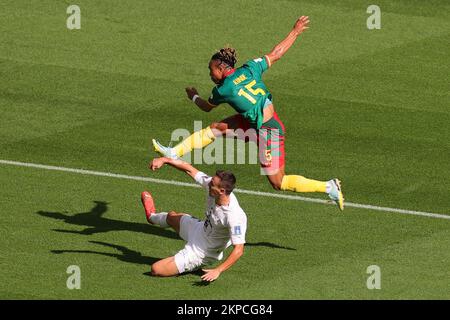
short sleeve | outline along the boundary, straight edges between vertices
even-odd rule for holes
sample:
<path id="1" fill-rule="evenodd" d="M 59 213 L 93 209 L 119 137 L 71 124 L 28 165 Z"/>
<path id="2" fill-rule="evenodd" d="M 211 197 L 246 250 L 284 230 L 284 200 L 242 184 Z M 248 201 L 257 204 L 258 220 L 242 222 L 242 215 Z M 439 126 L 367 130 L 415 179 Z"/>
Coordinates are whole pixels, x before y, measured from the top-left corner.
<path id="1" fill-rule="evenodd" d="M 216 106 L 224 102 L 224 100 L 219 91 L 218 87 L 217 86 L 213 88 L 211 95 L 208 100 L 209 103 L 215 106 Z"/>
<path id="2" fill-rule="evenodd" d="M 206 174 L 200 171 L 195 175 L 194 180 L 200 185 L 205 188 L 207 188 L 212 178 Z"/>
<path id="3" fill-rule="evenodd" d="M 258 75 L 260 78 L 261 76 L 269 67 L 268 61 L 266 56 L 262 56 L 264 57 L 257 58 L 249 61 L 245 63 L 252 71 L 253 75 Z"/>
<path id="4" fill-rule="evenodd" d="M 233 245 L 241 244 L 245 244 L 246 241 L 245 238 L 247 226 L 247 221 L 246 217 L 244 213 L 240 214 L 235 213 L 235 214 L 229 216 L 228 221 L 229 225 L 230 235 L 231 241 Z"/>

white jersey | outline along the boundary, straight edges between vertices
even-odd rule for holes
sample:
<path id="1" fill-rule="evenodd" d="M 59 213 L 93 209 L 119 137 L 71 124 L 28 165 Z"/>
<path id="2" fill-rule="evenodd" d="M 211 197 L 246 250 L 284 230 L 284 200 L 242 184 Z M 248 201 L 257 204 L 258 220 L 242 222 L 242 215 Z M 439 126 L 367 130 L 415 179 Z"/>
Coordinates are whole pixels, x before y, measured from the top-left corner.
<path id="1" fill-rule="evenodd" d="M 207 199 L 206 215 L 201 234 L 203 245 L 207 247 L 202 249 L 206 250 L 205 254 L 221 259 L 223 251 L 232 244 L 235 245 L 245 243 L 245 237 L 247 226 L 247 218 L 245 213 L 240 206 L 237 199 L 233 193 L 230 194 L 230 204 L 221 206 L 215 204 L 215 198 L 209 195 L 209 184 L 212 178 L 202 172 L 198 172 L 195 178 L 196 182 L 208 190 Z"/>

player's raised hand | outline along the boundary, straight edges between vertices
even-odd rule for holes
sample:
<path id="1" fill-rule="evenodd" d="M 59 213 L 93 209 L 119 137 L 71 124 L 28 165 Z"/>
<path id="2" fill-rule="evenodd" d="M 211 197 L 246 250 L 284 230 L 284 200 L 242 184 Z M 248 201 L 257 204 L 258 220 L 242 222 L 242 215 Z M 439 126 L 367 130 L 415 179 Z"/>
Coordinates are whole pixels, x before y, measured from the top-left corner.
<path id="1" fill-rule="evenodd" d="M 190 100 L 195 96 L 193 95 L 198 95 L 198 91 L 193 87 L 188 87 L 186 88 L 185 88 L 187 95 Z"/>
<path id="2" fill-rule="evenodd" d="M 308 29 L 309 21 L 309 17 L 307 16 L 301 16 L 301 17 L 297 19 L 296 23 L 295 23 L 293 28 L 296 32 L 297 34 L 301 34 L 304 30 Z"/>
<path id="3" fill-rule="evenodd" d="M 205 272 L 205 274 L 201 276 L 201 278 L 204 282 L 205 281 L 211 282 L 215 280 L 219 277 L 221 272 L 219 270 L 215 269 L 203 269 L 201 270 Z"/>
<path id="4" fill-rule="evenodd" d="M 153 171 L 155 171 L 160 168 L 165 164 L 165 159 L 161 157 L 162 158 L 156 158 L 151 161 L 149 165 L 149 169 Z"/>

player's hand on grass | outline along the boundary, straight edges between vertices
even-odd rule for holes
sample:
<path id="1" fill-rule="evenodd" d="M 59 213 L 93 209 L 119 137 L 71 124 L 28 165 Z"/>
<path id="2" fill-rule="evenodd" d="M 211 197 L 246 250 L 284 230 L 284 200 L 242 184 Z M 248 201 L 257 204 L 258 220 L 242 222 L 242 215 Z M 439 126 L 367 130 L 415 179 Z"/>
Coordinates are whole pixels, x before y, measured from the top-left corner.
<path id="1" fill-rule="evenodd" d="M 296 31 L 297 35 L 301 34 L 304 30 L 308 29 L 309 21 L 309 17 L 307 16 L 300 16 L 302 17 L 298 18 L 293 28 Z"/>
<path id="2" fill-rule="evenodd" d="M 197 94 L 198 96 L 198 91 L 193 87 L 188 87 L 184 90 L 186 90 L 187 95 L 190 100 L 192 100 L 192 98 Z"/>
<path id="3" fill-rule="evenodd" d="M 150 164 L 149 163 L 149 168 L 153 171 L 154 171 L 162 167 L 165 163 L 165 159 L 163 158 L 154 158 Z"/>
<path id="4" fill-rule="evenodd" d="M 201 276 L 201 278 L 203 281 L 207 281 L 211 282 L 215 280 L 219 277 L 221 273 L 219 270 L 215 269 L 203 269 L 201 270 L 205 272 L 205 274 Z"/>

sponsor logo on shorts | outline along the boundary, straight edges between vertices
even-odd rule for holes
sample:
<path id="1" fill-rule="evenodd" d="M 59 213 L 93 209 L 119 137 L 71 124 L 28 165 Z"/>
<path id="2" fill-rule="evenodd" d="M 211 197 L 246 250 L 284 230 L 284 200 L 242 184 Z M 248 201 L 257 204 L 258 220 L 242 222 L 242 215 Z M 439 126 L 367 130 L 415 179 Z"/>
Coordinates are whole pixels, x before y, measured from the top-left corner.
<path id="1" fill-rule="evenodd" d="M 232 234 L 237 235 L 241 235 L 241 227 L 239 226 L 235 226 L 234 229 L 234 233 Z"/>

